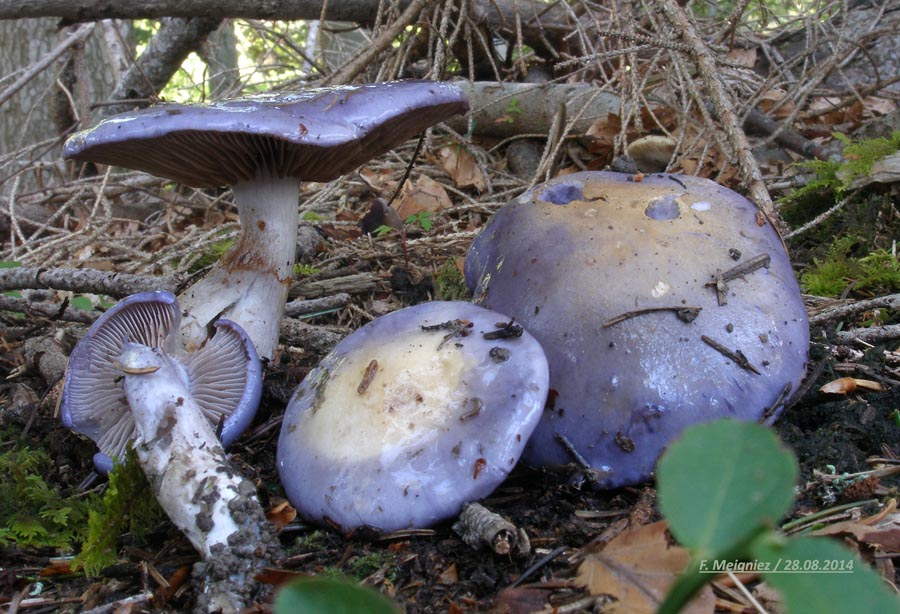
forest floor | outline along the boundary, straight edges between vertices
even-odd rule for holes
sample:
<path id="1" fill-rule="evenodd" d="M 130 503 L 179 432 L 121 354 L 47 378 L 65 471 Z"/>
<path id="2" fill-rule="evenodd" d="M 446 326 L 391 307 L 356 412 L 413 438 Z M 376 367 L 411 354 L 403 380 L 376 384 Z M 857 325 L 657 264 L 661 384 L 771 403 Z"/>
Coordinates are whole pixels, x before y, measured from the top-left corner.
<path id="1" fill-rule="evenodd" d="M 591 594 L 573 580 L 586 553 L 599 549 L 624 531 L 660 520 L 653 482 L 599 493 L 577 485 L 568 471 L 550 472 L 519 466 L 483 504 L 528 533 L 532 550 L 525 556 L 498 555 L 466 545 L 446 522 L 430 529 L 383 534 L 363 530 L 347 534 L 289 519 L 279 533 L 286 557 L 276 563 L 264 581 L 276 584 L 298 574 L 346 576 L 378 589 L 408 613 L 445 612 L 601 612 L 605 597 Z M 900 451 L 900 358 L 897 341 L 888 336 L 875 342 L 833 341 L 833 331 L 886 327 L 898 321 L 896 312 L 886 308 L 867 310 L 814 327 L 808 380 L 775 427 L 796 455 L 801 466 L 800 495 L 785 522 L 858 500 L 828 517 L 826 523 L 864 519 L 896 504 L 897 478 L 870 479 L 863 488 L 842 492 L 823 474 L 861 473 L 879 464 L 896 464 Z M 189 570 L 198 557 L 184 538 L 164 519 L 159 519 L 139 535 L 126 531 L 116 542 L 117 561 L 92 578 L 70 567 L 72 552 L 60 547 L 23 546 L 0 532 L 0 598 L 12 612 L 128 612 L 189 610 L 195 596 Z M 473 236 L 496 206 L 470 206 L 435 213 L 431 229 L 413 228 L 403 242 L 395 234 L 377 239 L 358 236 L 356 222 L 365 210 L 361 205 L 332 221 L 314 223 L 327 237 L 326 245 L 306 261 L 306 284 L 322 281 L 352 293 L 354 302 L 337 312 L 307 320 L 307 324 L 346 334 L 379 313 L 408 304 L 448 296 L 450 285 L 433 281 L 457 265 Z M 23 338 L 5 337 L 0 356 L 7 377 L 0 384 L 4 454 L 22 446 L 46 451 L 53 462 L 41 472 L 45 486 L 62 496 L 79 496 L 81 483 L 91 474 L 92 443 L 69 433 L 54 414 L 60 384 L 34 368 L 34 356 L 26 359 Z M 263 402 L 253 427 L 230 450 L 233 460 L 258 486 L 263 505 L 275 516 L 284 497 L 273 456 L 285 404 L 296 386 L 324 354 L 324 349 L 284 348 L 277 363 L 267 366 Z M 897 236 L 900 224 L 889 193 L 883 192 L 838 214 L 791 247 L 798 274 L 822 261 L 834 236 L 879 236 L 881 242 L 864 245 L 866 253 L 885 246 L 883 238 Z M 807 298 L 810 314 L 857 299 L 884 297 L 900 288 L 900 274 L 861 293 L 851 286 L 842 299 Z M 84 326 L 36 317 L 29 328 L 31 337 L 46 337 L 67 346 Z M 717 582 L 717 611 L 753 611 L 745 597 L 725 581 Z M 833 395 L 818 391 L 822 385 L 847 376 L 880 384 L 881 391 L 861 388 Z M 828 203 L 819 203 L 810 210 L 795 212 L 790 224 L 798 226 L 822 211 Z M 890 547 L 878 561 L 878 571 L 895 581 Z M 765 605 L 776 598 L 752 577 L 745 579 Z M 256 611 L 270 611 L 271 596 L 262 595 Z M 340 187 L 352 203 L 358 182 Z M 103 484 L 92 484 L 88 492 L 102 493 Z M 7 486 L 2 496 L 17 497 L 15 490 Z M 873 544 L 859 546 L 869 555 Z"/>

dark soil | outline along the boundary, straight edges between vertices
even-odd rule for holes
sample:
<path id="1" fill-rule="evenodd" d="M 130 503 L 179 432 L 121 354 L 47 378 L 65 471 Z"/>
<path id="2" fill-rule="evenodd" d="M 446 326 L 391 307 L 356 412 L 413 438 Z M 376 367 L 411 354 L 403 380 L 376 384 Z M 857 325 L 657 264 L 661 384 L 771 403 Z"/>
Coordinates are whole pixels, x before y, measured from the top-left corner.
<path id="1" fill-rule="evenodd" d="M 652 484 L 603 492 L 580 487 L 575 470 L 553 473 L 519 467 L 485 504 L 528 533 L 532 552 L 520 558 L 471 549 L 452 531 L 450 521 L 431 530 L 384 535 L 363 530 L 348 534 L 293 522 L 280 533 L 286 556 L 266 580 L 277 583 L 294 574 L 343 575 L 363 581 L 393 598 L 407 612 L 528 612 L 576 600 L 584 594 L 567 581 L 576 572 L 579 550 L 607 541 L 626 528 L 658 519 Z M 0 591 L 7 600 L 26 588 L 32 596 L 25 603 L 43 602 L 45 606 L 28 611 L 85 611 L 148 591 L 155 593 L 153 600 L 131 606 L 131 611 L 188 611 L 194 599 L 187 567 L 197 559 L 188 543 L 165 521 L 138 540 L 127 534 L 121 537 L 119 563 L 104 570 L 101 577 L 89 579 L 78 573 L 44 577 L 60 553 L 54 550 L 22 550 L 10 545 L 0 550 Z M 839 396 L 816 392 L 820 385 L 846 373 L 835 372 L 826 347 L 817 345 L 812 353 L 817 377 L 777 424 L 777 431 L 798 456 L 802 468 L 801 493 L 793 515 L 817 511 L 842 500 L 841 495 L 815 478 L 814 470 L 839 474 L 866 470 L 868 457 L 900 454 L 900 427 L 891 415 L 900 405 L 900 392 L 890 387 L 884 392 L 868 392 Z M 6 382 L 0 388 L 6 402 L 3 423 L 27 429 L 24 438 L 32 445 L 50 448 L 57 462 L 53 474 L 44 478 L 64 492 L 74 492 L 91 470 L 92 445 L 71 435 L 52 417 L 52 405 L 40 398 L 56 394 L 37 377 Z M 309 356 L 298 363 L 285 362 L 269 370 L 265 397 L 256 428 L 233 448 L 234 460 L 258 483 L 265 507 L 283 499 L 273 457 L 281 413 L 290 392 L 317 357 Z M 884 364 L 884 346 L 869 349 L 858 363 L 870 379 L 891 378 Z M 166 592 L 157 578 L 165 578 L 174 587 Z M 260 608 L 267 611 L 270 598 L 262 595 Z M 882 480 L 882 487 L 896 488 L 896 481 Z"/>

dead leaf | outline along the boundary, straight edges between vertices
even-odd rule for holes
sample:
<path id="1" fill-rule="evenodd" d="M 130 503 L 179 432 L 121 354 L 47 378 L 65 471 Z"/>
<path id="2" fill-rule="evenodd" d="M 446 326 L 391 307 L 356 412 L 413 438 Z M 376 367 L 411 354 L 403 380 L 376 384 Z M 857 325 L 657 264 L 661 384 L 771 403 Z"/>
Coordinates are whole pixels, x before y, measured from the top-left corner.
<path id="1" fill-rule="evenodd" d="M 900 552 L 900 528 L 890 525 L 882 528 L 874 527 L 854 521 L 844 521 L 813 531 L 814 535 L 831 535 L 852 536 L 854 541 L 867 544 L 889 552 Z"/>
<path id="2" fill-rule="evenodd" d="M 764 92 L 759 102 L 759 106 L 762 111 L 773 118 L 777 120 L 783 119 L 789 116 L 795 109 L 793 102 L 784 100 L 787 94 L 782 90 L 778 89 L 769 89 Z"/>
<path id="3" fill-rule="evenodd" d="M 443 169 L 451 178 L 457 187 L 475 187 L 479 192 L 483 192 L 487 187 L 487 182 L 481 169 L 474 157 L 466 148 L 459 145 L 443 146 L 437 153 L 438 162 Z"/>
<path id="4" fill-rule="evenodd" d="M 727 58 L 730 62 L 748 68 L 752 68 L 755 66 L 757 59 L 757 52 L 755 47 L 749 48 L 735 48 L 729 51 Z"/>
<path id="5" fill-rule="evenodd" d="M 457 584 L 459 579 L 457 568 L 455 563 L 451 563 L 448 567 L 441 572 L 436 581 L 440 584 L 449 585 Z"/>
<path id="6" fill-rule="evenodd" d="M 401 220 L 405 220 L 410 216 L 415 215 L 423 211 L 435 212 L 452 207 L 452 201 L 444 188 L 441 184 L 425 175 L 420 175 L 414 183 L 405 185 L 396 208 Z"/>
<path id="7" fill-rule="evenodd" d="M 359 172 L 360 178 L 376 193 L 382 195 L 389 195 L 396 191 L 399 182 L 394 178 L 395 173 L 388 169 L 377 170 L 367 167 L 363 167 Z"/>
<path id="8" fill-rule="evenodd" d="M 506 588 L 500 591 L 494 600 L 492 614 L 530 614 L 544 610 L 547 603 L 547 599 L 548 591 L 543 589 L 513 587 L 515 588 Z"/>
<path id="9" fill-rule="evenodd" d="M 270 506 L 266 513 L 266 517 L 268 521 L 272 522 L 275 527 L 276 531 L 281 531 L 284 527 L 295 519 L 297 515 L 296 509 L 286 500 Z"/>
<path id="10" fill-rule="evenodd" d="M 860 379 L 849 377 L 839 378 L 827 383 L 819 388 L 819 391 L 828 394 L 840 394 L 845 395 L 854 392 L 858 389 L 874 391 L 884 391 L 883 385 L 876 381 Z"/>
<path id="11" fill-rule="evenodd" d="M 576 584 L 586 587 L 592 595 L 606 594 L 611 596 L 619 602 L 608 611 L 632 614 L 651 614 L 655 612 L 678 575 L 688 566 L 690 555 L 687 550 L 670 544 L 667 534 L 667 523 L 662 521 L 623 533 L 612 540 L 601 552 L 588 555 L 579 567 Z M 682 611 L 687 614 L 708 614 L 714 611 L 715 598 L 709 586 L 705 587 Z"/>

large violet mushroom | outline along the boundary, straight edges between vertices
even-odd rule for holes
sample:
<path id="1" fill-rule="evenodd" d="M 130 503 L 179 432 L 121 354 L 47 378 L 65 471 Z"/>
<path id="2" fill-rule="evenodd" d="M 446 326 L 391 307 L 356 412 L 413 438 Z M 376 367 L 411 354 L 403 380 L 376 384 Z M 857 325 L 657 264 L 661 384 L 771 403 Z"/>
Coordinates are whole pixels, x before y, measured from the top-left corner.
<path id="1" fill-rule="evenodd" d="M 588 464 L 599 486 L 610 487 L 646 480 L 667 443 L 688 425 L 723 417 L 772 422 L 805 374 L 809 336 L 807 315 L 789 260 L 777 233 L 745 198 L 708 180 L 689 176 L 649 175 L 638 181 L 625 174 L 597 172 L 567 175 L 537 186 L 498 211 L 473 243 L 466 261 L 466 280 L 479 302 L 514 317 L 540 341 L 550 362 L 550 391 L 547 407 L 522 459 L 536 465 Z"/>
<path id="2" fill-rule="evenodd" d="M 278 468 L 287 496 L 304 518 L 350 529 L 366 525 L 385 531 L 426 526 L 458 514 L 465 503 L 488 496 L 513 468 L 541 414 L 547 393 L 548 371 L 545 356 L 533 337 L 502 315 L 465 302 L 430 302 L 399 310 L 373 320 L 340 342 L 326 358 L 306 377 L 293 396 L 286 411 L 277 450 Z"/>
<path id="3" fill-rule="evenodd" d="M 222 316 L 237 322 L 247 331 L 262 358 L 272 358 L 295 259 L 299 180 L 323 182 L 334 179 L 398 145 L 432 125 L 468 109 L 462 90 L 453 84 L 425 81 L 407 81 L 355 86 L 345 86 L 241 99 L 204 105 L 163 104 L 115 116 L 72 136 L 65 144 L 65 157 L 138 169 L 194 187 L 232 186 L 241 219 L 241 239 L 205 278 L 179 296 L 185 315 L 181 336 L 188 349 L 203 342 L 210 323 Z"/>
<path id="4" fill-rule="evenodd" d="M 261 366 L 251 341 L 236 323 L 218 319 L 215 334 L 193 353 L 181 357 L 174 352 L 180 314 L 179 306 L 172 293 L 158 291 L 136 294 L 118 303 L 95 322 L 74 349 L 69 362 L 60 410 L 65 425 L 92 438 L 101 448 L 94 461 L 102 471 L 111 468 L 113 458 L 123 458 L 126 445 L 133 445 L 139 462 L 161 506 L 203 557 L 200 610 L 234 612 L 246 607 L 254 576 L 268 556 L 274 539 L 269 530 L 253 484 L 240 476 L 228 460 L 216 434 L 217 429 L 226 443 L 235 439 L 249 424 L 258 405 L 261 391 Z"/>

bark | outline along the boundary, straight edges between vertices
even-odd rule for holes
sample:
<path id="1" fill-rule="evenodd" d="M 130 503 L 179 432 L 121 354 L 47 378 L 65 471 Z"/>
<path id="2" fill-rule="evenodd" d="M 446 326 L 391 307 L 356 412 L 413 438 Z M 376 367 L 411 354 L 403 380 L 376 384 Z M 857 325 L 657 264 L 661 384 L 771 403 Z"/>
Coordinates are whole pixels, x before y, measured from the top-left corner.
<path id="1" fill-rule="evenodd" d="M 562 104 L 566 109 L 565 117 L 572 121 L 570 134 L 583 135 L 595 120 L 608 114 L 620 112 L 620 99 L 617 95 L 597 89 L 589 84 L 538 84 L 522 83 L 468 82 L 462 81 L 457 83 L 462 87 L 469 99 L 476 134 L 504 138 L 522 134 L 547 135 Z M 467 117 L 459 117 L 448 121 L 448 125 L 458 132 L 468 133 Z"/>
<path id="2" fill-rule="evenodd" d="M 111 18 L 129 19 L 175 17 L 187 18 L 202 17 L 215 19 L 234 18 L 248 18 L 278 20 L 326 20 L 354 22 L 366 25 L 374 24 L 379 4 L 378 0 L 345 0 L 328 2 L 323 14 L 323 0 L 111 0 L 107 2 L 92 0 L 34 0 L 27 2 L 16 0 L 0 0 L 0 19 L 18 19 L 30 17 L 58 17 L 70 23 Z M 572 31 L 574 23 L 566 8 L 557 2 L 549 4 L 535 0 L 477 0 L 475 17 L 478 22 L 488 24 L 492 29 L 505 35 L 513 35 L 517 30 L 517 16 L 525 44 L 541 50 Z M 398 0 L 398 10 L 404 10 L 414 0 Z"/>
<path id="3" fill-rule="evenodd" d="M 168 82 L 188 55 L 200 47 L 208 35 L 217 28 L 221 20 L 217 18 L 204 17 L 186 19 L 178 18 L 164 19 L 160 28 L 136 62 L 131 66 L 117 86 L 110 98 L 114 101 L 139 101 L 137 106 L 147 106 L 151 98 L 157 95 Z M 134 103 L 105 105 L 97 115 L 105 117 L 134 108 Z"/>
<path id="4" fill-rule="evenodd" d="M 198 54 L 208 67 L 207 88 L 207 97 L 212 100 L 217 100 L 234 95 L 240 88 L 238 61 L 237 38 L 235 34 L 232 20 L 226 20 L 213 32 L 209 36 L 205 44 L 201 46 Z"/>
<path id="5" fill-rule="evenodd" d="M 120 298 L 136 293 L 153 290 L 166 290 L 173 291 L 177 289 L 178 281 L 170 277 L 152 277 L 120 273 L 113 273 L 89 269 L 47 269 L 20 267 L 0 270 L 0 291 L 30 289 L 50 289 L 99 294 Z"/>

